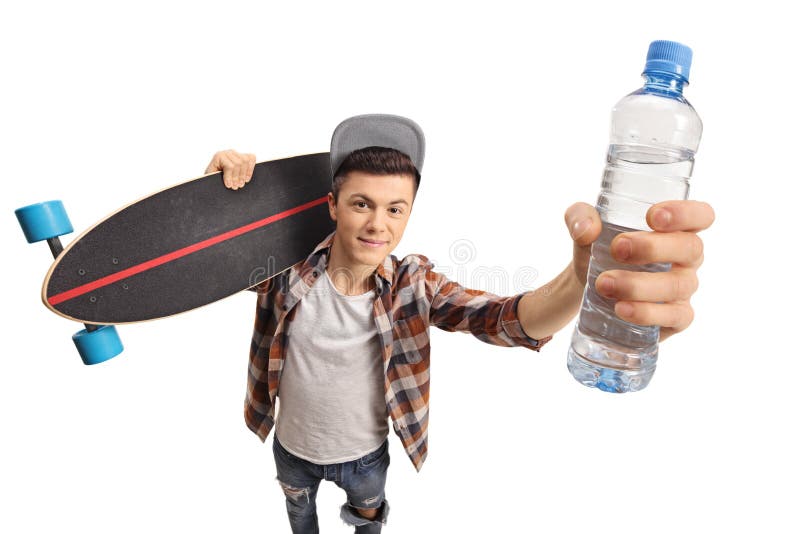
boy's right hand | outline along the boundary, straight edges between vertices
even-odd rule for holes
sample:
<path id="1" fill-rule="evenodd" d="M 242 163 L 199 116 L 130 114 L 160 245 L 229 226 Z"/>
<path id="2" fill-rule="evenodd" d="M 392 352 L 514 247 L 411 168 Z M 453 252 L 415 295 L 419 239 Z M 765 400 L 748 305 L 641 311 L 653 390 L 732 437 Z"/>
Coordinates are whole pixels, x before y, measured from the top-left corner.
<path id="1" fill-rule="evenodd" d="M 255 155 L 251 154 L 242 154 L 231 149 L 215 153 L 205 172 L 207 174 L 223 171 L 223 184 L 230 189 L 238 189 L 242 187 L 251 180 L 256 160 Z"/>

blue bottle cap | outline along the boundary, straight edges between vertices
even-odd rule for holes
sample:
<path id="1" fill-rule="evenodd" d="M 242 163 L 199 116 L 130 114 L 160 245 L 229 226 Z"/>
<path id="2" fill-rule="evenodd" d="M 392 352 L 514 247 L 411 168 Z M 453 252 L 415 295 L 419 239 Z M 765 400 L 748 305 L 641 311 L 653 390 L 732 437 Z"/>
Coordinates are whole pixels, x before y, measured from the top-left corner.
<path id="1" fill-rule="evenodd" d="M 662 40 L 656 40 L 651 43 L 648 51 L 646 63 L 643 74 L 652 73 L 666 73 L 680 76 L 686 84 L 688 83 L 692 57 L 692 51 L 689 47 L 677 42 Z"/>

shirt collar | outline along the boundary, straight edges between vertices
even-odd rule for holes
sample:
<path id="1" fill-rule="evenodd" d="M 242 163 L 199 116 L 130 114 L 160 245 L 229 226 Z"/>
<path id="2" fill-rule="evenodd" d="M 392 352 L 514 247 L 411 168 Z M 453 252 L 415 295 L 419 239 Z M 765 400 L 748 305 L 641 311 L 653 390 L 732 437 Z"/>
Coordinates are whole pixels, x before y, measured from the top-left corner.
<path id="1" fill-rule="evenodd" d="M 301 278 L 311 285 L 313 279 L 319 276 L 324 270 L 326 266 L 332 244 L 334 239 L 335 231 L 332 231 L 324 240 L 319 243 L 308 257 L 300 268 L 299 274 Z M 394 259 L 392 255 L 387 255 L 381 264 L 377 265 L 374 273 L 385 281 L 391 287 L 394 270 Z"/>

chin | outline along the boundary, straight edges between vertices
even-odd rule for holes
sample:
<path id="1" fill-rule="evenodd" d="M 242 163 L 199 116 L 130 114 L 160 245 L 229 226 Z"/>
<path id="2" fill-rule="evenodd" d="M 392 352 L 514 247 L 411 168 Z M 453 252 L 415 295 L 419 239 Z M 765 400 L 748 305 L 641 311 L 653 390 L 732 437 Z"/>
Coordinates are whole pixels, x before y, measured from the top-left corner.
<path id="1" fill-rule="evenodd" d="M 359 252 L 359 256 L 365 259 L 368 259 L 368 263 L 378 263 L 382 262 L 385 257 L 391 252 L 390 243 L 372 250 L 368 249 L 364 249 L 362 245 L 359 242 L 358 246 L 362 249 Z"/>
<path id="2" fill-rule="evenodd" d="M 384 257 L 388 255 L 389 252 L 387 247 L 381 247 L 375 250 L 369 251 L 362 251 L 361 256 L 370 260 L 370 263 L 377 263 L 382 261 Z"/>

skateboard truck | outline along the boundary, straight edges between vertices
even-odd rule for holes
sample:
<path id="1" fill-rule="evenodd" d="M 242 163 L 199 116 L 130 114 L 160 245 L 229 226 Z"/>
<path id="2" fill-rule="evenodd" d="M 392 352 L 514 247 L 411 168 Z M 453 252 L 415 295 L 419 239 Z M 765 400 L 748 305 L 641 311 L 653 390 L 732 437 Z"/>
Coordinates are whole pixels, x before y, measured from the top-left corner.
<path id="1" fill-rule="evenodd" d="M 32 243 L 46 240 L 48 244 L 54 259 L 60 255 L 63 249 L 59 236 L 72 232 L 73 228 L 70 222 L 62 202 L 55 200 L 30 205 L 15 210 L 16 216 L 28 242 Z M 118 355 L 124 350 L 119 336 L 114 325 L 97 325 L 84 323 L 85 328 L 73 335 L 72 339 L 84 363 L 90 365 L 106 361 Z"/>

